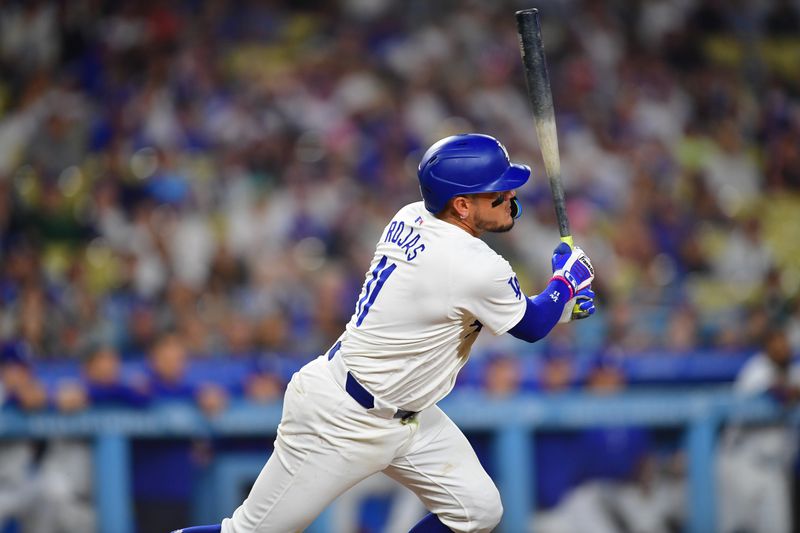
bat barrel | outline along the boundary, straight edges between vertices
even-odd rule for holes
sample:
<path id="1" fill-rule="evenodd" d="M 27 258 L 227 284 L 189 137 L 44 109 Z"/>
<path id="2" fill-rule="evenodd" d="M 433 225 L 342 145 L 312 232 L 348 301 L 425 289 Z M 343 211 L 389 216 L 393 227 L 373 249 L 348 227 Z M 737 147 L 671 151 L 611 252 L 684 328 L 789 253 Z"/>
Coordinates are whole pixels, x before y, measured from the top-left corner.
<path id="1" fill-rule="evenodd" d="M 553 107 L 549 76 L 542 41 L 540 20 L 538 9 L 531 8 L 515 12 L 520 40 L 525 78 L 527 83 L 529 100 L 533 109 L 534 116 L 539 120 L 544 120 L 553 115 Z"/>
<path id="2" fill-rule="evenodd" d="M 567 217 L 565 197 L 561 180 L 560 160 L 551 88 L 542 39 L 541 26 L 538 9 L 530 8 L 515 12 L 520 41 L 520 45 L 527 89 L 527 95 L 532 109 L 541 151 L 546 172 L 549 179 L 560 234 L 563 240 L 571 245 L 571 234 Z"/>

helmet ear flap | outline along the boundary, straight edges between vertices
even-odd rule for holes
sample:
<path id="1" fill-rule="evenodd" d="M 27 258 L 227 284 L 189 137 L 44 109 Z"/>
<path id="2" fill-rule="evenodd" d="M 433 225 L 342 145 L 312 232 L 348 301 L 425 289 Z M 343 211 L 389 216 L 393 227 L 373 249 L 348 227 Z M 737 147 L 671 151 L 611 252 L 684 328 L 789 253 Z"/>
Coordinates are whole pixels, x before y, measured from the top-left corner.
<path id="1" fill-rule="evenodd" d="M 513 197 L 510 202 L 511 211 L 511 215 L 513 219 L 519 219 L 522 214 L 522 207 L 519 201 L 516 197 Z"/>

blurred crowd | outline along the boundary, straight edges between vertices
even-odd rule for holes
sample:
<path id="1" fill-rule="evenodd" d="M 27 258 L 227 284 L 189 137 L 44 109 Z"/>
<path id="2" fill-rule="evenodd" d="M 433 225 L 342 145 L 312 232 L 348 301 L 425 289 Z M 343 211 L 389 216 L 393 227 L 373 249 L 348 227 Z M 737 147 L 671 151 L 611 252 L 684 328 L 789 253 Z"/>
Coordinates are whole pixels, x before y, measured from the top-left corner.
<path id="1" fill-rule="evenodd" d="M 568 533 L 573 531 L 670 533 L 681 530 L 687 519 L 686 460 L 680 438 L 640 424 L 590 424 L 579 428 L 538 431 L 532 461 L 535 484 L 531 530 L 544 533 Z M 48 384 L 38 379 L 31 350 L 24 342 L 4 344 L 0 353 L 0 402 L 27 413 L 51 409 L 68 415 L 90 407 L 142 409 L 173 401 L 193 404 L 208 417 L 215 417 L 239 399 L 262 404 L 275 402 L 282 394 L 288 372 L 277 367 L 269 356 L 248 360 L 234 380 L 213 373 L 202 378 L 189 372 L 190 353 L 180 336 L 172 332 L 160 333 L 136 371 L 122 372 L 124 361 L 113 345 L 95 344 L 82 355 L 79 374 Z M 42 442 L 8 439 L 0 441 L 0 527 L 9 519 L 30 533 L 53 533 L 96 530 L 95 488 L 91 447 L 85 440 L 61 437 Z M 720 533 L 737 533 L 743 524 L 755 524 L 749 532 L 790 533 L 792 521 L 791 485 L 797 476 L 797 432 L 782 419 L 773 424 L 755 426 L 729 424 L 718 448 L 719 516 L 724 517 Z M 198 482 L 217 454 L 270 450 L 267 438 L 170 439 L 166 437 L 134 440 L 132 447 L 132 486 L 136 531 L 166 531 L 189 520 Z M 525 369 L 525 360 L 513 352 L 493 351 L 482 360 L 479 379 L 465 381 L 484 392 L 485 398 L 501 400 L 521 394 L 556 395 L 578 391 L 599 397 L 621 393 L 628 388 L 628 379 L 619 359 L 607 353 L 594 357 L 579 371 L 576 359 L 559 353 L 541 358 L 535 376 Z M 794 363 L 786 329 L 769 328 L 763 349 L 749 360 L 736 379 L 735 391 L 744 396 L 768 395 L 783 407 L 795 407 L 800 396 L 800 363 Z M 381 531 L 402 531 L 424 511 L 416 497 L 381 475 L 370 478 L 340 499 L 333 515 L 337 531 L 359 531 L 363 501 L 380 493 L 393 499 Z M 491 445 L 473 434 L 473 445 L 483 461 L 492 466 Z"/>
<path id="2" fill-rule="evenodd" d="M 550 274 L 549 257 L 559 238 L 525 90 L 513 11 L 531 6 L 520 1 L 457 0 L 216 0 L 202 1 L 0 0 L 0 342 L 0 403 L 30 410 L 51 408 L 71 413 L 93 405 L 146 406 L 162 398 L 192 401 L 212 417 L 234 397 L 269 402 L 279 397 L 291 370 L 328 348 L 349 319 L 376 241 L 388 219 L 405 203 L 419 200 L 415 166 L 430 143 L 453 133 L 472 131 L 493 134 L 508 147 L 512 159 L 532 165 L 534 179 L 520 191 L 525 213 L 511 233 L 488 237 L 494 247 L 510 260 L 527 294 L 541 290 Z M 800 354 L 800 40 L 800 6 L 797 1 L 731 2 L 723 0 L 540 0 L 572 233 L 595 262 L 598 313 L 590 320 L 558 329 L 533 347 L 481 338 L 475 348 L 484 355 L 477 386 L 498 397 L 524 390 L 555 392 L 584 386 L 600 395 L 626 387 L 618 357 L 648 353 L 753 352 L 780 326 L 790 353 Z M 543 436 L 537 448 L 538 494 L 543 531 L 585 530 L 568 520 L 584 516 L 595 528 L 614 518 L 633 530 L 666 531 L 682 521 L 681 457 L 654 457 L 653 434 L 641 428 L 617 427 Z M 87 452 L 84 447 L 50 444 L 35 462 L 30 443 L 3 443 L 0 477 L 0 518 L 33 509 L 41 531 L 55 531 L 53 522 L 88 532 L 93 515 L 78 512 L 92 485 L 55 467 Z M 184 443 L 138 443 L 136 496 L 151 498 L 136 516 L 161 521 L 186 500 L 192 476 L 183 472 L 164 484 L 162 460 L 189 470 L 198 456 Z M 223 382 L 190 375 L 190 362 L 210 360 L 239 365 L 241 372 Z M 37 363 L 67 359 L 79 369 L 68 380 L 40 381 Z M 543 354 L 535 376 L 528 375 L 514 354 L 534 349 Z M 45 480 L 18 491 L 36 461 Z M 579 379 L 575 355 L 589 359 Z"/>
<path id="3" fill-rule="evenodd" d="M 253 366 L 240 374 L 240 379 L 224 384 L 215 379 L 199 380 L 191 378 L 188 371 L 189 354 L 181 338 L 172 332 L 159 335 L 146 355 L 144 364 L 134 371 L 123 372 L 123 362 L 117 350 L 111 345 L 94 345 L 83 354 L 79 374 L 62 377 L 55 383 L 46 383 L 37 376 L 34 357 L 28 345 L 22 342 L 4 344 L 0 352 L 0 404 L 28 413 L 50 410 L 68 415 L 90 408 L 144 409 L 158 404 L 177 402 L 196 406 L 205 416 L 214 417 L 227 407 L 230 398 L 245 398 L 256 403 L 275 402 L 286 386 L 273 367 Z M 0 442 L 0 531 L 19 531 L 4 529 L 10 519 L 28 533 L 96 532 L 95 484 L 92 477 L 97 474 L 90 440 L 61 436 L 42 441 L 4 438 Z M 208 465 L 212 452 L 226 449 L 224 438 L 211 442 L 206 440 L 172 439 L 165 437 L 135 441 L 131 448 L 131 479 L 137 531 L 167 531 L 188 520 L 191 501 L 203 467 Z M 269 448 L 269 439 L 260 438 L 252 442 L 240 438 L 235 447 L 246 450 L 248 445 L 262 453 Z"/>
<path id="4" fill-rule="evenodd" d="M 282 1 L 68 2 L 33 0 L 0 3 L 0 339 L 25 339 L 38 359 L 75 358 L 94 342 L 109 343 L 126 358 L 141 357 L 164 330 L 179 335 L 193 357 L 245 356 L 268 352 L 307 360 L 328 347 L 349 317 L 376 239 L 388 218 L 404 203 L 420 199 L 414 171 L 422 151 L 435 140 L 455 132 L 478 131 L 496 135 L 515 158 L 533 165 L 534 181 L 519 192 L 527 209 L 515 230 L 491 243 L 510 258 L 528 293 L 535 293 L 549 277 L 548 258 L 559 239 L 524 90 L 513 11 L 528 6 L 513 2 Z M 580 334 L 586 350 L 630 354 L 647 351 L 738 350 L 754 348 L 768 326 L 779 320 L 790 328 L 793 349 L 800 349 L 800 253 L 793 232 L 800 224 L 800 109 L 799 105 L 800 9 L 790 0 L 744 3 L 717 0 L 597 1 L 541 2 L 544 29 L 573 234 L 596 262 L 599 314 Z"/>

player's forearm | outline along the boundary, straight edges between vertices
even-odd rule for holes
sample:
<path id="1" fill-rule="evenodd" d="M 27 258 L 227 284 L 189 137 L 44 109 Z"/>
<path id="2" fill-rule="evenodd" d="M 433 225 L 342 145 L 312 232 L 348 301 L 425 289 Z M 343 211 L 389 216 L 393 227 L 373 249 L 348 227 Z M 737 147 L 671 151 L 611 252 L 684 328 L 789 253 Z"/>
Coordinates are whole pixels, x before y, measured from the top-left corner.
<path id="1" fill-rule="evenodd" d="M 535 342 L 545 337 L 558 322 L 564 309 L 564 305 L 568 302 L 571 292 L 566 282 L 561 279 L 552 279 L 544 291 L 538 295 L 527 299 L 527 308 L 522 318 L 514 327 L 509 330 L 510 334 L 522 340 L 529 342 Z"/>

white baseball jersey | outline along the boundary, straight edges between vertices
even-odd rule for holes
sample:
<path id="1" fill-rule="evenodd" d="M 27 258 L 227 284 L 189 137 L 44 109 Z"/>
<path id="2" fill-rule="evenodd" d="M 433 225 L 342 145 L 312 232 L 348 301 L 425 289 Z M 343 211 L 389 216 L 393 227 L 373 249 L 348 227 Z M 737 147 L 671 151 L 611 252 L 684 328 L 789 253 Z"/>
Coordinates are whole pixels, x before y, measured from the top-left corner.
<path id="1" fill-rule="evenodd" d="M 404 206 L 385 228 L 379 240 L 353 315 L 340 339 L 341 346 L 337 354 L 358 381 L 375 396 L 388 404 L 410 411 L 419 411 L 436 403 L 452 390 L 458 372 L 467 361 L 471 347 L 483 326 L 496 335 L 503 334 L 519 322 L 526 309 L 526 298 L 509 263 L 482 241 L 456 226 L 438 219 L 424 208 L 423 201 Z"/>
<path id="2" fill-rule="evenodd" d="M 794 459 L 797 448 L 796 442 L 797 434 L 796 430 L 788 424 L 779 422 L 774 424 L 753 426 L 735 426 L 730 429 L 731 433 L 727 438 L 736 441 L 741 450 L 755 457 L 777 461 L 788 466 Z M 777 366 L 764 353 L 759 353 L 748 361 L 742 369 L 737 377 L 734 387 L 736 393 L 745 396 L 754 396 L 765 393 L 778 383 L 779 378 Z M 800 387 L 800 366 L 793 364 L 789 369 L 787 379 L 789 384 Z"/>
<path id="3" fill-rule="evenodd" d="M 736 531 L 748 531 L 756 533 L 789 533 L 791 529 L 790 473 L 797 451 L 797 431 L 787 422 L 778 422 L 768 424 L 734 424 L 726 428 L 718 460 L 718 473 L 719 531 L 724 533 Z M 750 359 L 741 370 L 734 385 L 736 393 L 745 396 L 762 395 L 779 382 L 779 371 L 766 354 L 760 353 Z M 800 367 L 792 365 L 787 376 L 789 384 L 800 385 Z"/>

